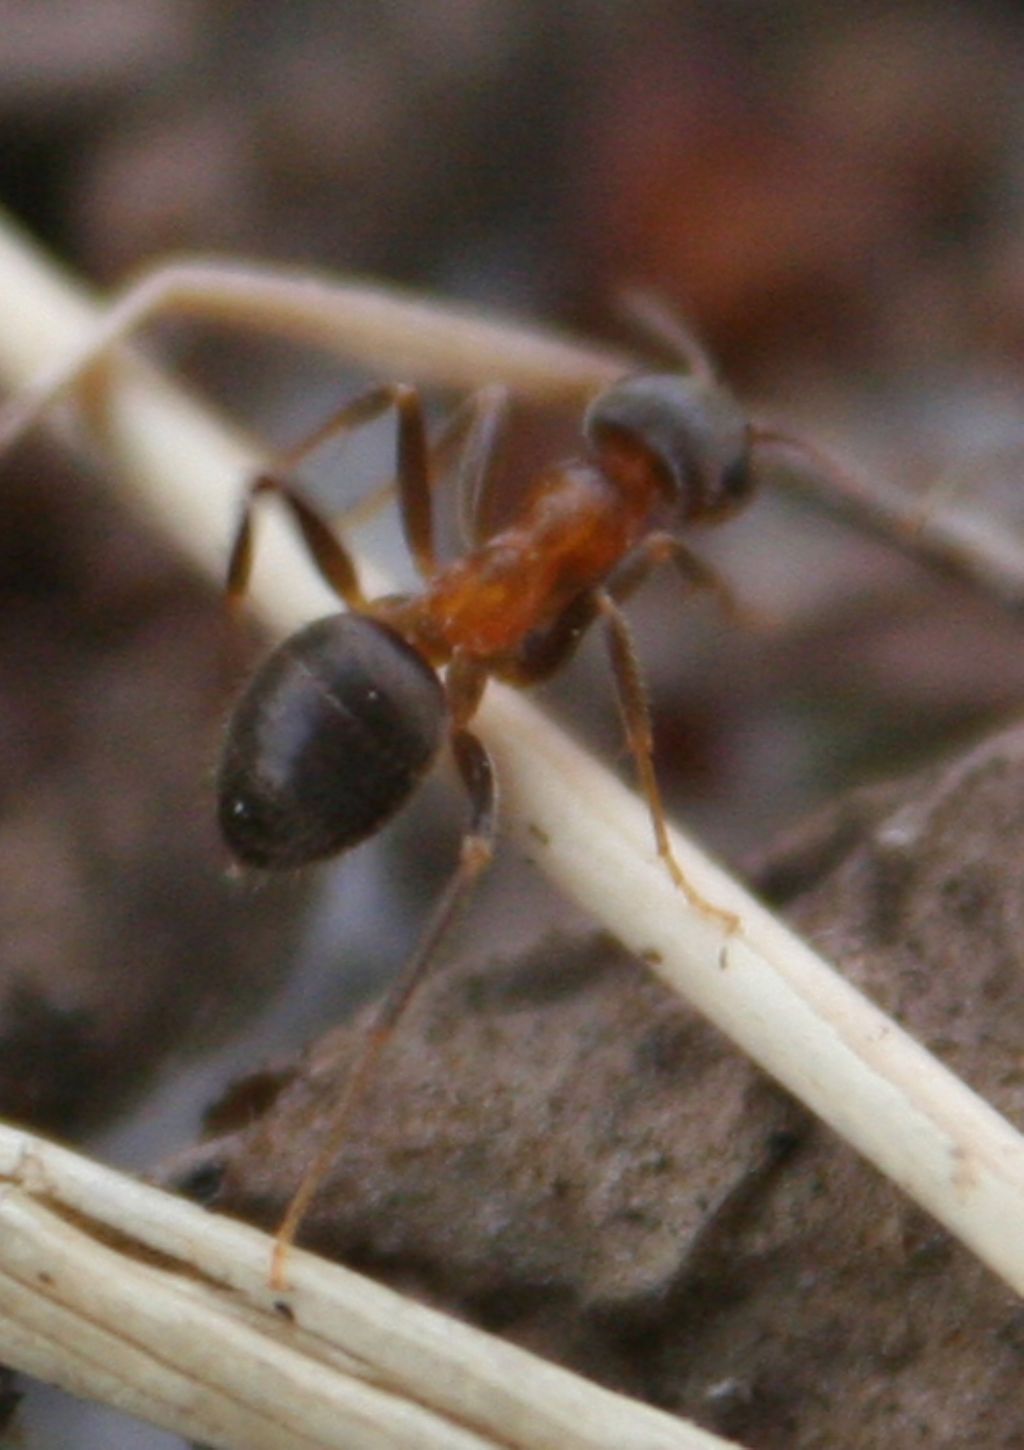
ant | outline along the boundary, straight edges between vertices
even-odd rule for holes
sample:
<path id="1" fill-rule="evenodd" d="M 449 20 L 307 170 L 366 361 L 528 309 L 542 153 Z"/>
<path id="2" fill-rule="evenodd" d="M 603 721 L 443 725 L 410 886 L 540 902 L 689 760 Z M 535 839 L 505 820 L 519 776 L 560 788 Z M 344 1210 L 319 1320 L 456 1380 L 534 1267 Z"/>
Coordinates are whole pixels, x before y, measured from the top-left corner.
<path id="1" fill-rule="evenodd" d="M 582 454 L 548 468 L 529 488 L 515 516 L 495 533 L 483 531 L 489 460 L 505 402 L 500 390 L 484 389 L 445 431 L 444 446 L 465 432 L 459 475 L 460 511 L 471 544 L 464 555 L 442 566 L 435 552 L 432 492 L 436 472 L 419 393 L 409 385 L 377 385 L 345 405 L 317 432 L 250 480 L 228 567 L 228 600 L 235 604 L 246 590 L 253 558 L 253 508 L 260 496 L 275 494 L 289 511 L 316 567 L 346 609 L 307 625 L 278 646 L 252 677 L 228 725 L 218 778 L 219 823 L 228 848 L 242 864 L 268 870 L 301 867 L 353 847 L 376 831 L 407 802 L 447 738 L 470 805 L 458 865 L 415 952 L 385 998 L 347 1084 L 326 1141 L 302 1181 L 278 1233 L 272 1282 L 280 1288 L 288 1245 L 346 1135 L 351 1112 L 441 940 L 492 855 L 496 823 L 496 782 L 491 757 L 470 725 L 490 677 L 524 687 L 546 679 L 566 662 L 592 623 L 603 628 L 629 745 L 649 809 L 658 855 L 690 903 L 733 933 L 740 922 L 708 901 L 686 880 L 672 852 L 653 764 L 652 732 L 642 678 L 620 603 L 657 563 L 673 561 L 691 583 L 725 589 L 679 537 L 690 524 L 718 522 L 745 504 L 752 489 L 749 424 L 725 391 L 698 373 L 628 375 L 595 396 L 584 417 Z M 347 547 L 288 479 L 311 448 L 388 410 L 397 416 L 397 496 L 405 540 L 423 582 L 420 593 L 367 599 Z"/>
<path id="2" fill-rule="evenodd" d="M 528 489 L 512 519 L 493 532 L 485 527 L 491 484 L 490 460 L 504 415 L 505 389 L 492 385 L 479 389 L 431 443 L 419 392 L 406 384 L 375 385 L 347 403 L 312 434 L 250 478 L 229 557 L 226 594 L 236 606 L 246 593 L 254 556 L 253 514 L 259 499 L 274 495 L 287 509 L 319 574 L 345 608 L 299 630 L 269 654 L 243 693 L 228 725 L 217 781 L 219 825 L 229 850 L 243 865 L 270 871 L 301 867 L 348 850 L 376 832 L 407 802 L 447 740 L 470 807 L 457 866 L 410 958 L 378 1010 L 322 1145 L 300 1182 L 276 1237 L 270 1283 L 282 1289 L 287 1253 L 308 1207 L 347 1135 L 353 1110 L 445 934 L 493 855 L 498 794 L 491 755 L 470 726 L 490 678 L 529 687 L 565 665 L 589 627 L 601 626 L 627 737 L 650 816 L 658 856 L 693 908 L 718 922 L 727 939 L 742 927 L 738 919 L 705 899 L 687 880 L 673 855 L 654 767 L 650 717 L 640 669 L 621 605 L 654 567 L 671 561 L 689 585 L 712 590 L 728 610 L 740 612 L 724 582 L 688 548 L 685 536 L 696 526 L 720 523 L 748 504 L 765 455 L 801 451 L 819 468 L 831 462 L 800 440 L 750 421 L 687 332 L 650 306 L 642 320 L 684 365 L 671 371 L 628 372 L 594 364 L 579 456 L 549 466 Z M 291 482 L 294 470 L 316 447 L 391 410 L 397 419 L 397 505 L 406 543 L 423 584 L 419 592 L 368 599 L 347 545 Z M 99 354 L 155 308 L 140 288 L 141 302 L 127 298 L 93 346 L 15 404 L 0 421 L 0 449 L 7 445 L 73 382 L 90 382 Z M 459 514 L 468 549 L 443 565 L 435 548 L 434 491 L 441 459 L 458 445 Z"/>

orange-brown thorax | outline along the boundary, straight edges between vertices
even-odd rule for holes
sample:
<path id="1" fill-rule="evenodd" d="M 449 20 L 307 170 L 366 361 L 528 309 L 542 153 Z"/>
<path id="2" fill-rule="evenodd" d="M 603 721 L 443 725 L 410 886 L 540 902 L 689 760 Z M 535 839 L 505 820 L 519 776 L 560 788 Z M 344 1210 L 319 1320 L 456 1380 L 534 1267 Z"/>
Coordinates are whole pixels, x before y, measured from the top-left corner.
<path id="1" fill-rule="evenodd" d="M 572 461 L 544 474 L 527 496 L 517 519 L 430 579 L 421 595 L 388 612 L 389 621 L 436 663 L 444 663 L 456 649 L 497 666 L 514 656 L 527 636 L 554 623 L 581 594 L 599 585 L 649 530 L 651 514 L 661 490 L 648 467 L 606 469 L 590 462 Z"/>

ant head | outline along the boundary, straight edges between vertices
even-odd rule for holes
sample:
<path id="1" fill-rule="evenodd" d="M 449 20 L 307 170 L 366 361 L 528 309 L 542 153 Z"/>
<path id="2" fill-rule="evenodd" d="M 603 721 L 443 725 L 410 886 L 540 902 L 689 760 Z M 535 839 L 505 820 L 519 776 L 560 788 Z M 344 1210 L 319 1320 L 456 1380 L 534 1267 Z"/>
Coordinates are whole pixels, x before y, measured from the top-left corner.
<path id="1" fill-rule="evenodd" d="M 712 378 L 694 374 L 646 373 L 624 377 L 594 399 L 585 416 L 583 428 L 588 441 L 599 455 L 627 451 L 654 468 L 663 487 L 686 520 L 717 520 L 746 503 L 754 487 L 750 463 L 750 430 L 746 418 L 727 389 Z"/>

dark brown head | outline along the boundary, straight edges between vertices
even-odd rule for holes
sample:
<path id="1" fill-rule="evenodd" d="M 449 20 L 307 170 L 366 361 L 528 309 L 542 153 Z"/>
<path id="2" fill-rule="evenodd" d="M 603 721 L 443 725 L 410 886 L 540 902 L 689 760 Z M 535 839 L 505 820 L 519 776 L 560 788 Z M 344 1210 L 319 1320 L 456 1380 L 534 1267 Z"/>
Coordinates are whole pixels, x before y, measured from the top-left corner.
<path id="1" fill-rule="evenodd" d="M 586 438 L 599 457 L 608 450 L 635 450 L 656 472 L 667 497 L 674 502 L 681 520 L 718 520 L 747 503 L 753 488 L 750 460 L 750 428 L 746 417 L 727 389 L 712 379 L 683 373 L 645 373 L 625 377 L 598 396 L 587 410 L 583 425 Z"/>

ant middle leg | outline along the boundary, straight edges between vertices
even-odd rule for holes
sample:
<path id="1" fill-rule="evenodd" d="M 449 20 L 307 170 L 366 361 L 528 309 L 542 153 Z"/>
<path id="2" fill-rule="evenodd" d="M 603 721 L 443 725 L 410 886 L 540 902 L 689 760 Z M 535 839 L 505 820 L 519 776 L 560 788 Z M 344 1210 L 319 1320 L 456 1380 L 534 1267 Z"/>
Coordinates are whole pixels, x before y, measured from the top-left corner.
<path id="1" fill-rule="evenodd" d="M 730 936 L 740 929 L 741 921 L 736 914 L 718 907 L 689 881 L 675 857 L 668 832 L 667 819 L 654 765 L 653 738 L 648 702 L 637 658 L 625 616 L 608 590 L 598 590 L 595 596 L 596 607 L 604 622 L 606 639 L 619 704 L 629 748 L 635 762 L 653 828 L 657 853 L 665 865 L 674 884 L 683 892 L 690 904 L 703 914 L 718 921 Z"/>
<path id="2" fill-rule="evenodd" d="M 415 950 L 383 1000 L 351 1068 L 343 1093 L 333 1113 L 323 1141 L 302 1177 L 276 1235 L 270 1270 L 270 1286 L 279 1291 L 286 1287 L 285 1272 L 288 1252 L 315 1196 L 350 1133 L 353 1115 L 364 1097 L 381 1058 L 409 1004 L 434 963 L 440 945 L 471 896 L 479 877 L 492 860 L 497 823 L 497 794 L 494 768 L 490 755 L 477 737 L 458 722 L 464 710 L 475 708 L 487 678 L 471 668 L 456 672 L 455 682 L 445 684 L 452 702 L 453 727 L 451 745 L 455 763 L 470 802 L 470 816 L 463 836 L 457 866 L 433 912 Z"/>
<path id="3" fill-rule="evenodd" d="M 436 570 L 432 514 L 431 465 L 421 401 L 416 390 L 403 384 L 376 385 L 346 402 L 298 443 L 279 452 L 250 480 L 229 558 L 227 588 L 229 603 L 236 604 L 247 590 L 253 562 L 253 512 L 255 501 L 261 494 L 275 493 L 288 508 L 322 580 L 352 609 L 365 609 L 366 603 L 352 555 L 318 510 L 306 500 L 289 477 L 306 458 L 328 442 L 369 422 L 393 406 L 397 415 L 397 485 L 400 515 L 407 544 L 420 572 L 427 577 Z"/>
<path id="4" fill-rule="evenodd" d="M 460 532 L 465 543 L 469 546 L 479 543 L 485 532 L 485 511 L 489 498 L 493 458 L 500 434 L 505 424 L 509 401 L 507 388 L 498 383 L 477 390 L 465 408 L 464 440 L 458 465 L 457 486 Z"/>
<path id="5" fill-rule="evenodd" d="M 246 491 L 238 524 L 229 554 L 226 582 L 226 593 L 229 609 L 236 610 L 247 592 L 255 555 L 253 517 L 256 500 L 263 494 L 276 494 L 288 508 L 319 574 L 326 584 L 351 610 L 362 610 L 366 604 L 354 560 L 346 547 L 319 513 L 286 481 L 273 475 L 261 473 L 251 480 Z"/>
<path id="6" fill-rule="evenodd" d="M 485 508 L 489 492 L 491 461 L 506 418 L 509 396 L 508 390 L 503 384 L 489 384 L 474 391 L 466 401 L 450 412 L 429 440 L 429 485 L 432 491 L 457 452 L 455 488 L 458 505 L 458 527 L 463 541 L 468 547 L 478 543 L 483 533 Z M 398 494 L 398 480 L 393 478 L 375 487 L 353 504 L 345 508 L 336 521 L 347 528 L 366 521 Z"/>
<path id="7" fill-rule="evenodd" d="M 275 492 L 289 508 L 316 567 L 330 588 L 352 609 L 366 606 L 353 560 L 335 531 L 289 479 L 302 462 L 328 443 L 371 421 L 393 406 L 398 417 L 395 480 L 374 491 L 365 509 L 360 503 L 345 512 L 350 520 L 358 510 L 369 513 L 396 492 L 406 544 L 422 577 L 429 578 L 437 569 L 432 498 L 441 464 L 461 444 L 458 483 L 461 527 L 471 529 L 506 403 L 506 391 L 496 385 L 478 391 L 446 421 L 436 438 L 428 443 L 423 408 L 418 391 L 406 384 L 375 385 L 345 403 L 298 443 L 281 451 L 250 481 L 228 568 L 228 598 L 234 603 L 245 593 L 252 565 L 252 507 L 260 493 Z"/>
<path id="8" fill-rule="evenodd" d="M 432 463 L 427 438 L 423 406 L 418 390 L 406 384 L 375 384 L 341 405 L 311 432 L 290 448 L 280 451 L 259 475 L 260 479 L 269 478 L 284 491 L 288 486 L 282 480 L 318 449 L 371 422 L 390 409 L 394 408 L 397 422 L 395 483 L 404 535 L 411 555 L 420 573 L 427 578 L 437 569 L 432 512 Z"/>

